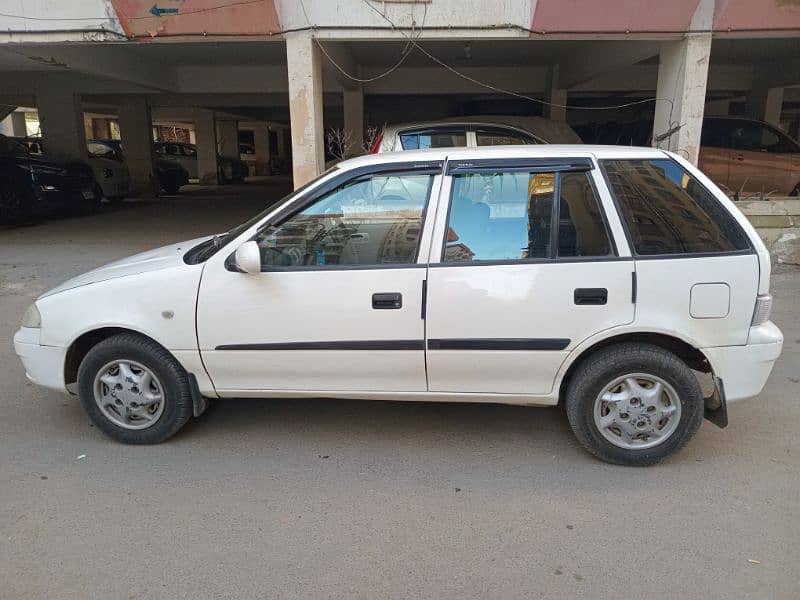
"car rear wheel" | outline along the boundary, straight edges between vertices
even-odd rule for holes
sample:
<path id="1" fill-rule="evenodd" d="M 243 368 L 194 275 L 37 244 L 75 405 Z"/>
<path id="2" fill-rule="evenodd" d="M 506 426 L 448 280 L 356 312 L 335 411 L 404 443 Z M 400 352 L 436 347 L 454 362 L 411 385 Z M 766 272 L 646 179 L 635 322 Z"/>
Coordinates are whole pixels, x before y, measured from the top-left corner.
<path id="1" fill-rule="evenodd" d="M 682 448 L 696 432 L 703 420 L 704 404 L 698 380 L 686 364 L 669 351 L 654 345 L 631 343 L 604 348 L 591 356 L 575 371 L 567 390 L 566 406 L 569 422 L 578 440 L 590 453 L 609 463 L 641 466 L 657 463 Z"/>
<path id="2" fill-rule="evenodd" d="M 192 417 L 192 397 L 188 376 L 183 368 L 168 351 L 150 339 L 134 334 L 120 334 L 100 342 L 89 351 L 81 363 L 78 374 L 79 397 L 84 409 L 97 427 L 111 438 L 124 443 L 139 444 L 151 444 L 163 442 L 177 432 Z"/>
<path id="3" fill-rule="evenodd" d="M 30 218 L 30 200 L 29 196 L 20 186 L 13 182 L 6 182 L 4 181 L 0 183 L 0 223 L 5 224 L 14 225 L 22 223 Z"/>

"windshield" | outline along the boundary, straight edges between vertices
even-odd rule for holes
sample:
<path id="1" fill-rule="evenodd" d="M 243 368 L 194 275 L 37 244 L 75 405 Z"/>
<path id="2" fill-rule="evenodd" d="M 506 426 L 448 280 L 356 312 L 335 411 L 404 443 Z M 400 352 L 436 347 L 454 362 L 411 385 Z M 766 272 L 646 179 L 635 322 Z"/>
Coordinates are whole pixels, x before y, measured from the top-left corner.
<path id="1" fill-rule="evenodd" d="M 247 221 L 222 234 L 216 235 L 212 238 L 201 243 L 189 250 L 184 256 L 184 261 L 189 264 L 197 264 L 206 260 L 212 256 L 221 248 L 263 219 L 279 205 L 283 204 L 298 196 L 339 168 L 336 164 L 325 171 L 319 176 L 298 189 L 291 192 L 279 200 L 270 204 L 263 210 Z"/>
<path id="2" fill-rule="evenodd" d="M 87 144 L 87 149 L 90 157 L 106 158 L 107 159 L 121 161 L 122 159 L 116 149 L 112 146 L 101 142 L 89 141 Z"/>

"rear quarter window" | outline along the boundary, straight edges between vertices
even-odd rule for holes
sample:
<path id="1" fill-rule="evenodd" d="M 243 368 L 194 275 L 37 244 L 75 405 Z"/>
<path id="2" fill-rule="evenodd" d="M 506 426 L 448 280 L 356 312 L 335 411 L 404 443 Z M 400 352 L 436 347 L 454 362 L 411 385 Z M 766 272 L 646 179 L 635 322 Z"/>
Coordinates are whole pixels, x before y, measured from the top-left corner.
<path id="1" fill-rule="evenodd" d="M 712 193 L 676 162 L 670 159 L 640 160 L 617 160 L 600 160 L 602 168 L 627 230 L 635 253 L 642 256 L 722 253 L 751 250 L 749 239 L 734 218 Z"/>

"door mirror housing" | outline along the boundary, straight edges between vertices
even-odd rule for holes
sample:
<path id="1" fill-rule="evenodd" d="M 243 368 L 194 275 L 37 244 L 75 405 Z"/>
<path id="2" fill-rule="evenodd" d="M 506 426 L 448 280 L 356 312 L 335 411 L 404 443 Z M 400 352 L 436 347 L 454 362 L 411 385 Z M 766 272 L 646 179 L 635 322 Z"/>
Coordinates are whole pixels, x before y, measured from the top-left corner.
<path id="1" fill-rule="evenodd" d="M 257 242 L 251 240 L 244 243 L 237 248 L 234 257 L 234 262 L 237 269 L 241 272 L 251 274 L 260 273 L 261 269 L 261 259 L 260 250 Z"/>

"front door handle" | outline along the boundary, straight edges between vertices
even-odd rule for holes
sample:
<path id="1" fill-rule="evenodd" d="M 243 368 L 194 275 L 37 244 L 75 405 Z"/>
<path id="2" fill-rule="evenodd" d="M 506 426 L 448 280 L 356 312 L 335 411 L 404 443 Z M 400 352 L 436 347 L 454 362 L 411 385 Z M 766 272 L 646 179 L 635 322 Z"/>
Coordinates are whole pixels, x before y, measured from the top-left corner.
<path id="1" fill-rule="evenodd" d="M 578 288 L 574 290 L 574 305 L 605 305 L 607 302 L 608 293 L 606 288 Z"/>
<path id="2" fill-rule="evenodd" d="M 402 293 L 374 293 L 372 296 L 372 305 L 373 309 L 398 309 L 402 308 Z"/>

